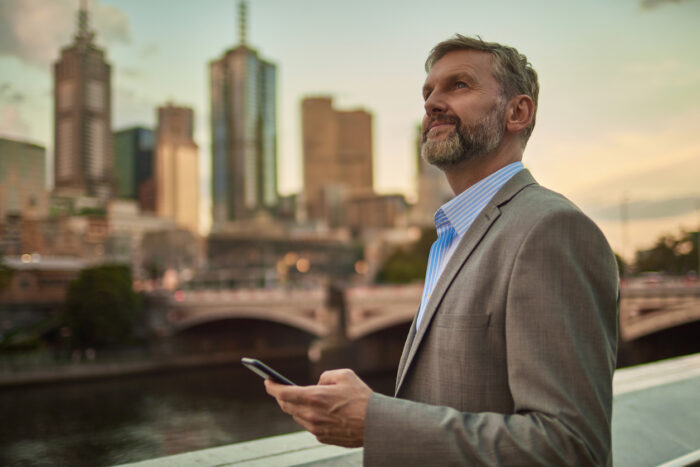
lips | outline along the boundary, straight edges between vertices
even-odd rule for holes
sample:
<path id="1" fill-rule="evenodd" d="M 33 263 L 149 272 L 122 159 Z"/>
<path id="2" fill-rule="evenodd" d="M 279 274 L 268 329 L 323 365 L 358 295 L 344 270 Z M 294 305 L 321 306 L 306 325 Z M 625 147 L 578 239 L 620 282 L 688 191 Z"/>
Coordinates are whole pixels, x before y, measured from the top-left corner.
<path id="1" fill-rule="evenodd" d="M 456 117 L 448 116 L 438 116 L 430 119 L 427 124 L 425 128 L 426 128 L 423 134 L 424 139 L 434 130 L 438 131 L 439 129 L 444 128 L 448 126 L 456 127 L 460 121 Z"/>
<path id="2" fill-rule="evenodd" d="M 438 128 L 444 127 L 449 125 L 454 126 L 454 124 L 449 122 L 445 122 L 439 121 L 440 122 L 435 122 L 428 127 L 428 131 Z"/>

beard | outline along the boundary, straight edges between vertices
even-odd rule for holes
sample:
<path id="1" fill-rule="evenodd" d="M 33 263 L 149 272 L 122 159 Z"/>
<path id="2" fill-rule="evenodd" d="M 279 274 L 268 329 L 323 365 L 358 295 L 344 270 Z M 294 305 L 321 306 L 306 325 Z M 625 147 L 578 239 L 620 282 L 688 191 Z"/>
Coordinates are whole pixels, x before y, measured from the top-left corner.
<path id="1" fill-rule="evenodd" d="M 431 119 L 426 126 L 435 121 L 442 121 L 454 124 L 455 128 L 449 135 L 437 140 L 427 140 L 428 130 L 423 132 L 421 140 L 421 156 L 425 161 L 442 169 L 466 161 L 482 157 L 488 154 L 498 147 L 503 137 L 504 131 L 505 101 L 499 101 L 485 117 L 471 125 L 465 124 L 456 116 L 439 115 Z"/>

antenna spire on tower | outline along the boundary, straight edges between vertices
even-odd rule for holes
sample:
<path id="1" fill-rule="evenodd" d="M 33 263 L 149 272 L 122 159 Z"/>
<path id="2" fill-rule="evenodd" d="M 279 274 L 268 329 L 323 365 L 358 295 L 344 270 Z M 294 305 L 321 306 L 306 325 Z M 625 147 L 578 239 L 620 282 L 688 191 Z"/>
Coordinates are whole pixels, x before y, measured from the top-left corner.
<path id="1" fill-rule="evenodd" d="M 88 4 L 88 0 L 80 0 L 80 5 L 78 15 L 78 30 L 76 36 L 77 39 L 85 40 L 89 42 L 93 39 L 94 33 L 90 30 L 89 25 Z"/>
<path id="2" fill-rule="evenodd" d="M 239 3 L 239 41 L 241 45 L 246 45 L 246 37 L 247 29 L 246 31 L 247 23 L 246 25 L 247 18 L 246 12 L 247 8 L 245 0 L 241 0 Z"/>

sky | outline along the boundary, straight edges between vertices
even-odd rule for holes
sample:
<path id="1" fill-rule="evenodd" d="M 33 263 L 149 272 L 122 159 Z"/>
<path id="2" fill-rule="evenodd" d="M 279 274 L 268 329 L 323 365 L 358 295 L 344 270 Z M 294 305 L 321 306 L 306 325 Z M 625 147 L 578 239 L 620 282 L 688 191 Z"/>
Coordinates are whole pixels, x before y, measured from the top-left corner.
<path id="1" fill-rule="evenodd" d="M 340 0 L 248 0 L 247 43 L 277 67 L 279 190 L 285 195 L 302 189 L 300 125 L 300 100 L 306 96 L 330 95 L 339 109 L 363 108 L 373 114 L 374 188 L 381 193 L 401 192 L 415 197 L 415 136 L 424 110 L 420 91 L 425 78 L 424 61 L 432 46 L 457 32 L 514 46 L 528 57 L 539 75 L 541 88 L 536 127 L 525 152 L 524 162 L 540 183 L 572 199 L 600 225 L 615 250 L 628 257 L 637 249 L 649 247 L 659 235 L 697 229 L 700 222 L 700 17 L 700 0 L 488 1 Z M 156 108 L 169 102 L 194 108 L 196 118 L 195 139 L 199 146 L 203 230 L 209 226 L 210 149 L 208 64 L 238 43 L 238 0 L 89 0 L 91 24 L 112 68 L 113 127 L 117 130 L 136 125 L 155 126 Z M 53 154 L 52 65 L 75 31 L 78 0 L 0 0 L 0 136 L 23 139 L 43 145 Z M 623 230 L 619 212 L 624 201 L 630 221 Z"/>

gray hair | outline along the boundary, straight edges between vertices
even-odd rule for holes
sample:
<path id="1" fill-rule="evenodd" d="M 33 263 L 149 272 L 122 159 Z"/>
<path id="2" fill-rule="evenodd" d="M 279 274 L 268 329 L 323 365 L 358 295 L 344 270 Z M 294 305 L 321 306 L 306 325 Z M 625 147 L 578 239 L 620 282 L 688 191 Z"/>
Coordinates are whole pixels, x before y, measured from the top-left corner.
<path id="1" fill-rule="evenodd" d="M 449 52 L 463 50 L 474 50 L 489 53 L 493 56 L 493 74 L 495 78 L 501 85 L 503 96 L 508 99 L 521 94 L 529 96 L 535 104 L 534 114 L 531 122 L 522 134 L 522 142 L 524 147 L 534 129 L 539 90 L 538 75 L 525 56 L 512 47 L 506 46 L 496 43 L 483 41 L 480 37 L 472 38 L 457 34 L 454 37 L 438 43 L 431 51 L 425 63 L 426 72 L 429 72 L 434 65 Z"/>

